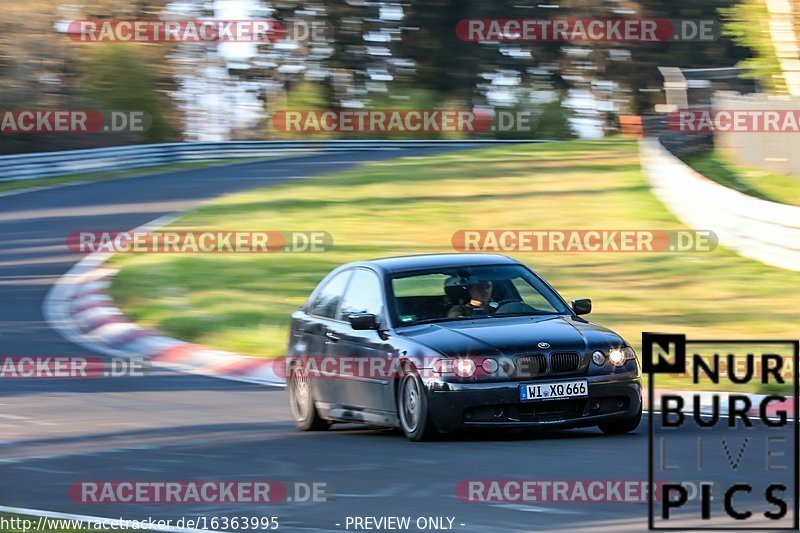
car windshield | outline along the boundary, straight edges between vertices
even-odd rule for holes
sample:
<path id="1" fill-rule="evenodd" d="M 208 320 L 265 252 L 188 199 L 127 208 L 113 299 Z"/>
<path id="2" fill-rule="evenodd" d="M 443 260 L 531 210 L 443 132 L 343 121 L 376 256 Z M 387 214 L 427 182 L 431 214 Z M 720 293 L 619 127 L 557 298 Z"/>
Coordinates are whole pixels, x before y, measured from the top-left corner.
<path id="1" fill-rule="evenodd" d="M 440 268 L 410 273 L 400 273 L 392 277 L 392 287 L 394 295 L 394 308 L 396 322 L 402 326 L 424 323 L 484 317 L 497 317 L 569 314 L 570 310 L 555 292 L 536 276 L 521 265 L 505 265 L 447 268 Z"/>

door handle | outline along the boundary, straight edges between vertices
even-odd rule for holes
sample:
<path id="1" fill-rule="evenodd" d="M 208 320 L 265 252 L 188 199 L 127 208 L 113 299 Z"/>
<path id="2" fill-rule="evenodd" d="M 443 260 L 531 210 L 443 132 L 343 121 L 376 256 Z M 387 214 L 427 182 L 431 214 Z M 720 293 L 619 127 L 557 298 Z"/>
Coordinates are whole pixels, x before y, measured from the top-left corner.
<path id="1" fill-rule="evenodd" d="M 325 335 L 330 341 L 335 342 L 341 339 L 336 335 L 330 331 L 326 331 Z"/>

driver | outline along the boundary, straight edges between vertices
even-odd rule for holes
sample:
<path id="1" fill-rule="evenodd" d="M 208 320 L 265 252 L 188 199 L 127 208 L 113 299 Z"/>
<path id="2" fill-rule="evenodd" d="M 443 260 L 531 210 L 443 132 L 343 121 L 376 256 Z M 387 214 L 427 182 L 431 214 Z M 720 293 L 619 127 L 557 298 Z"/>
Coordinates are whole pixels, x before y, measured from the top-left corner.
<path id="1" fill-rule="evenodd" d="M 453 306 L 448 313 L 448 318 L 456 318 L 464 316 L 469 316 L 494 313 L 496 309 L 496 303 L 493 307 L 491 300 L 493 288 L 493 282 L 489 280 L 485 280 L 467 286 L 470 299 L 469 303 Z"/>

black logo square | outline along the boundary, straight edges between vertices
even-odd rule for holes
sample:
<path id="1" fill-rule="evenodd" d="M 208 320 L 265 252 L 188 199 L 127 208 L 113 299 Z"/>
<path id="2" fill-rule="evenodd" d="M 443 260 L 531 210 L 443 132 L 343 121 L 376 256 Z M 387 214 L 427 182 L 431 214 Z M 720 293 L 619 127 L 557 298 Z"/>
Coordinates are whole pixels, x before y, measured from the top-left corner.
<path id="1" fill-rule="evenodd" d="M 664 334 L 643 332 L 642 337 L 643 347 L 642 364 L 644 372 L 649 374 L 662 373 L 684 373 L 686 366 L 686 336 L 682 334 Z M 658 359 L 654 361 L 654 355 Z"/>

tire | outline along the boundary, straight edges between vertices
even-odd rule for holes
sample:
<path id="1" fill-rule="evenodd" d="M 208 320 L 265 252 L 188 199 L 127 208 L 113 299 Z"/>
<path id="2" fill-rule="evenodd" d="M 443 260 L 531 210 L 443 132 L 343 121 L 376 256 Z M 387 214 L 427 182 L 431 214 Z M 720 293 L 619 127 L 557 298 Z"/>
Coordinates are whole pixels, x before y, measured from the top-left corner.
<path id="1" fill-rule="evenodd" d="M 617 435 L 629 433 L 635 430 L 640 424 L 642 416 L 642 411 L 641 408 L 637 415 L 625 419 L 599 424 L 598 427 L 603 433 L 611 435 Z"/>
<path id="2" fill-rule="evenodd" d="M 287 389 L 289 396 L 290 409 L 297 428 L 302 431 L 319 431 L 328 429 L 330 423 L 320 417 L 315 406 L 311 389 L 311 383 L 303 368 L 298 368 L 293 371 L 291 376 L 287 380 Z"/>
<path id="3" fill-rule="evenodd" d="M 408 439 L 416 442 L 432 440 L 437 436 L 438 432 L 429 415 L 427 400 L 423 384 L 417 373 L 412 370 L 406 373 L 401 380 L 398 389 L 398 411 L 401 428 Z"/>

